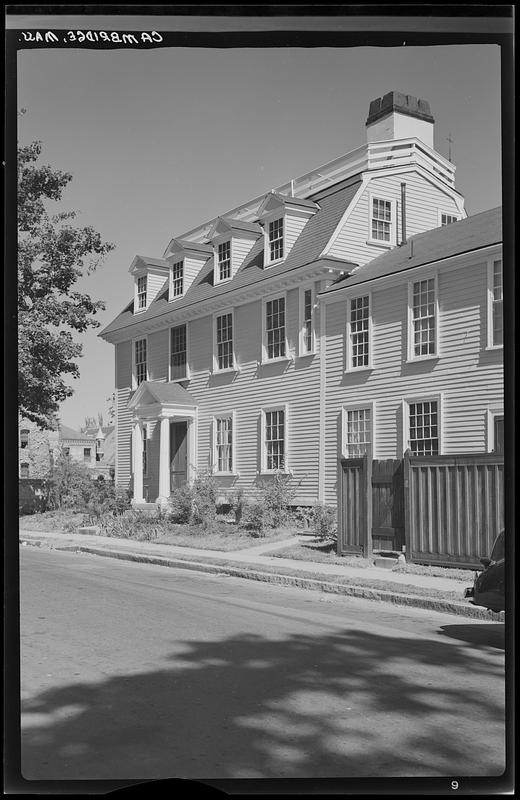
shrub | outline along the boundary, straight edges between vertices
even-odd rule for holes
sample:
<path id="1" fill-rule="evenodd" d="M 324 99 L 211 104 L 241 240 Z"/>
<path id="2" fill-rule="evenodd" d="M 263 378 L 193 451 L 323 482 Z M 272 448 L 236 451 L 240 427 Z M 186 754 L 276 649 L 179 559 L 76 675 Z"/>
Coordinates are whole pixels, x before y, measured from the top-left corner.
<path id="1" fill-rule="evenodd" d="M 208 530 L 214 522 L 216 514 L 217 490 L 216 483 L 210 474 L 205 473 L 198 476 L 195 481 L 193 487 L 192 513 L 190 522 L 201 526 L 203 530 Z"/>
<path id="2" fill-rule="evenodd" d="M 306 506 L 298 506 L 291 511 L 291 522 L 296 528 L 308 529 L 311 527 L 313 516 L 313 509 Z"/>
<path id="3" fill-rule="evenodd" d="M 266 513 L 264 515 L 266 522 L 272 526 L 280 527 L 288 523 L 290 515 L 290 508 L 297 488 L 291 485 L 291 476 L 281 472 L 277 472 L 271 479 L 262 481 L 261 488 L 260 505 L 265 506 Z"/>
<path id="4" fill-rule="evenodd" d="M 61 453 L 54 465 L 49 475 L 49 507 L 55 509 L 67 508 L 82 511 L 87 510 L 88 504 L 96 490 L 95 483 L 91 478 L 88 468 L 83 464 L 72 461 L 70 457 Z"/>
<path id="5" fill-rule="evenodd" d="M 275 523 L 271 511 L 264 502 L 251 502 L 243 506 L 241 521 L 241 526 L 258 536 L 265 536 L 265 529 L 268 527 L 274 527 Z"/>
<path id="6" fill-rule="evenodd" d="M 166 512 L 166 517 L 172 522 L 179 524 L 185 524 L 190 522 L 192 516 L 193 494 L 193 489 L 187 483 L 185 485 L 172 491 L 169 500 L 168 506 Z"/>
<path id="7" fill-rule="evenodd" d="M 126 538 L 149 541 L 155 539 L 158 535 L 160 531 L 161 525 L 154 516 L 135 510 L 131 510 L 123 513 L 122 515 L 116 516 L 110 513 L 105 514 L 99 518 L 99 525 L 102 535 L 120 538 Z"/>
<path id="8" fill-rule="evenodd" d="M 317 539 L 321 541 L 337 541 L 337 532 L 336 509 L 332 506 L 319 504 L 313 507 L 311 521 L 311 528 Z"/>

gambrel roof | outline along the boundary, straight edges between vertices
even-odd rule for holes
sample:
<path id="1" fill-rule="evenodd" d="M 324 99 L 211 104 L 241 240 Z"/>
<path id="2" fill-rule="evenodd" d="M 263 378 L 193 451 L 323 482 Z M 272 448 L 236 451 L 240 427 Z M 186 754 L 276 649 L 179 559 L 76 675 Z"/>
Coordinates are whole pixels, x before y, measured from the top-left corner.
<path id="1" fill-rule="evenodd" d="M 258 239 L 234 277 L 225 283 L 213 285 L 214 258 L 212 253 L 184 296 L 168 303 L 168 285 L 167 281 L 147 310 L 136 316 L 133 312 L 133 298 L 127 306 L 102 332 L 102 336 L 184 309 L 197 303 L 257 284 L 266 279 L 283 275 L 301 267 L 315 263 L 319 261 L 326 266 L 328 262 L 337 268 L 339 263 L 351 270 L 356 264 L 328 257 L 320 259 L 321 254 L 345 211 L 355 196 L 361 184 L 361 175 L 357 176 L 316 196 L 315 203 L 318 207 L 316 213 L 310 218 L 284 261 L 265 270 L 263 253 L 264 243 L 263 236 Z"/>
<path id="2" fill-rule="evenodd" d="M 340 278 L 320 294 L 328 295 L 343 288 L 424 265 L 432 264 L 443 259 L 472 252 L 488 246 L 502 242 L 502 208 L 498 207 L 450 224 L 435 228 L 407 239 L 406 244 L 395 247 L 365 264 L 351 271 L 349 275 Z"/>

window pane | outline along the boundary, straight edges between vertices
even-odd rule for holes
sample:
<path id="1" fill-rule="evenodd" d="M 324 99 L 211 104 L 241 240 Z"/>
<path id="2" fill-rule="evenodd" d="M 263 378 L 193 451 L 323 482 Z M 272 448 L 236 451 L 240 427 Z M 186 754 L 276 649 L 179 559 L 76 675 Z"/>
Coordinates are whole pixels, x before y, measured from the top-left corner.
<path id="1" fill-rule="evenodd" d="M 369 296 L 357 298 L 350 301 L 350 367 L 357 367 L 368 366 L 369 362 Z"/>
<path id="2" fill-rule="evenodd" d="M 171 349 L 170 380 L 178 380 L 185 379 L 187 375 L 187 346 L 186 325 L 182 325 L 171 329 Z"/>
<path id="3" fill-rule="evenodd" d="M 493 263 L 492 310 L 493 326 L 492 339 L 493 345 L 503 345 L 503 286 L 502 261 L 498 260 Z"/>
<path id="4" fill-rule="evenodd" d="M 425 402 L 411 403 L 409 407 L 409 443 L 411 451 L 415 455 L 438 455 L 439 449 L 438 414 L 437 401 L 423 401 Z"/>
<path id="5" fill-rule="evenodd" d="M 370 408 L 348 410 L 346 416 L 347 427 L 346 432 L 345 452 L 348 457 L 359 457 L 370 453 L 372 444 L 371 439 L 371 412 Z"/>
<path id="6" fill-rule="evenodd" d="M 413 355 L 418 356 L 435 354 L 436 324 L 435 278 L 425 280 L 418 281 L 413 284 L 412 312 L 413 328 Z"/>
<path id="7" fill-rule="evenodd" d="M 391 231 L 391 202 L 375 198 L 373 198 L 372 209 L 371 235 L 373 239 L 389 242 Z"/>
<path id="8" fill-rule="evenodd" d="M 265 411 L 265 442 L 266 464 L 267 470 L 278 470 L 283 469 L 284 465 L 285 450 L 285 413 L 282 409 L 275 411 Z"/>
<path id="9" fill-rule="evenodd" d="M 272 359 L 285 356 L 285 298 L 281 298 L 266 302 L 266 342 L 267 358 Z"/>
<path id="10" fill-rule="evenodd" d="M 217 472 L 232 472 L 233 468 L 232 439 L 232 417 L 222 418 L 216 420 L 216 428 Z"/>
<path id="11" fill-rule="evenodd" d="M 146 339 L 135 341 L 135 377 L 137 385 L 141 385 L 139 384 L 147 379 L 147 346 Z"/>
<path id="12" fill-rule="evenodd" d="M 172 289 L 171 291 L 172 297 L 179 296 L 183 294 L 183 262 L 182 260 L 173 264 L 171 269 L 172 281 Z"/>
<path id="13" fill-rule="evenodd" d="M 233 369 L 233 342 L 232 319 L 232 312 L 224 315 L 217 317 L 216 324 L 217 346 L 217 358 L 218 370 Z"/>
<path id="14" fill-rule="evenodd" d="M 504 453 L 504 418 L 496 416 L 494 418 L 494 453 Z"/>
<path id="15" fill-rule="evenodd" d="M 283 218 L 282 218 L 269 223 L 269 235 L 270 261 L 275 260 L 283 257 Z"/>
<path id="16" fill-rule="evenodd" d="M 304 290 L 303 307 L 303 350 L 306 354 L 312 352 L 313 348 L 312 314 L 313 310 L 312 295 L 312 290 Z"/>
<path id="17" fill-rule="evenodd" d="M 219 279 L 224 280 L 231 277 L 231 252 L 230 241 L 218 244 L 218 261 Z"/>

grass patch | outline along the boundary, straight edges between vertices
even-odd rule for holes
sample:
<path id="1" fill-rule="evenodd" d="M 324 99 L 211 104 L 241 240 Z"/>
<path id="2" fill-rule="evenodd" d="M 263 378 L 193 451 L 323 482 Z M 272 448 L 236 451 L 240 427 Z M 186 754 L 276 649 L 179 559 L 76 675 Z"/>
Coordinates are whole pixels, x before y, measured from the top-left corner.
<path id="1" fill-rule="evenodd" d="M 201 549 L 225 551 L 232 551 L 239 550 L 270 542 L 274 543 L 290 537 L 293 533 L 285 529 L 266 530 L 266 536 L 258 537 L 232 523 L 216 522 L 212 525 L 210 531 L 204 531 L 199 525 L 169 525 L 168 529 L 158 535 L 153 541 L 157 544 L 191 547 Z"/>
<path id="2" fill-rule="evenodd" d="M 52 532 L 63 532 L 66 526 L 74 527 L 75 530 L 83 524 L 85 514 L 69 510 L 56 510 L 37 513 L 30 515 L 24 515 L 19 517 L 19 526 L 20 530 L 26 530 Z M 74 532 L 69 530 L 68 532 Z"/>
<path id="3" fill-rule="evenodd" d="M 269 556 L 283 558 L 290 558 L 297 561 L 301 560 L 310 561 L 318 563 L 335 564 L 363 569 L 374 566 L 372 560 L 354 556 L 338 556 L 336 552 L 336 545 L 332 543 L 321 543 L 312 539 L 307 542 L 298 543 L 282 549 L 264 553 Z M 436 577 L 449 578 L 458 581 L 468 581 L 473 571 L 465 569 L 446 567 L 423 565 L 408 562 L 406 565 L 400 566 L 391 571 L 395 573 Z"/>

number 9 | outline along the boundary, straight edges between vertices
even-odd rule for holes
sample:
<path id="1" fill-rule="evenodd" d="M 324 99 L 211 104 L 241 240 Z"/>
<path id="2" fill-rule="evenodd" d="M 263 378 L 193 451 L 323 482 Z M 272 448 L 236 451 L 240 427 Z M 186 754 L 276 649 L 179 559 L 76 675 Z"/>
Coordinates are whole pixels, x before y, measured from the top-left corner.
<path id="1" fill-rule="evenodd" d="M 452 781 L 451 784 L 451 788 L 454 790 L 458 789 L 459 785 L 458 781 Z"/>

